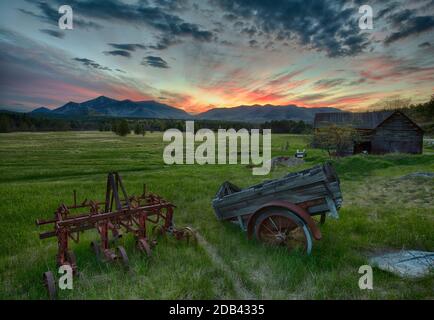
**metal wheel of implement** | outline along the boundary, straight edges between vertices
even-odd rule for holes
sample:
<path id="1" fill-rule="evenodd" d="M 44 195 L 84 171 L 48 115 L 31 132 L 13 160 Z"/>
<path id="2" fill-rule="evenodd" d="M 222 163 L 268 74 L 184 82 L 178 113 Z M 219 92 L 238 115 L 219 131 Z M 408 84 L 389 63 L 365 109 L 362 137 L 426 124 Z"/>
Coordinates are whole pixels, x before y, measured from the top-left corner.
<path id="1" fill-rule="evenodd" d="M 182 231 L 183 238 L 186 239 L 187 243 L 197 244 L 197 237 L 195 232 L 192 228 L 188 227 L 185 227 L 180 230 L 181 233 Z"/>
<path id="2" fill-rule="evenodd" d="M 152 252 L 150 246 L 146 240 L 142 238 L 137 240 L 137 245 L 140 251 L 141 251 L 147 255 L 149 257 L 151 257 Z"/>
<path id="3" fill-rule="evenodd" d="M 43 274 L 43 279 L 44 285 L 46 288 L 48 292 L 49 298 L 51 300 L 55 300 L 57 297 L 57 293 L 55 280 L 52 272 L 50 271 L 48 271 Z"/>
<path id="4" fill-rule="evenodd" d="M 307 254 L 311 254 L 312 244 L 312 236 L 306 223 L 302 219 L 292 212 L 284 208 L 272 208 L 261 214 L 257 219 L 255 225 L 255 235 L 258 240 L 264 243 L 277 246 L 286 246 L 289 251 L 296 250 L 301 250 Z"/>
<path id="5" fill-rule="evenodd" d="M 95 254 L 98 260 L 102 259 L 101 258 L 101 249 L 99 245 L 96 241 L 92 241 L 90 245 L 91 245 L 91 247 Z"/>
<path id="6" fill-rule="evenodd" d="M 123 246 L 118 246 L 117 249 L 118 256 L 119 256 L 122 263 L 124 267 L 124 268 L 129 269 L 129 260 L 126 251 Z"/>

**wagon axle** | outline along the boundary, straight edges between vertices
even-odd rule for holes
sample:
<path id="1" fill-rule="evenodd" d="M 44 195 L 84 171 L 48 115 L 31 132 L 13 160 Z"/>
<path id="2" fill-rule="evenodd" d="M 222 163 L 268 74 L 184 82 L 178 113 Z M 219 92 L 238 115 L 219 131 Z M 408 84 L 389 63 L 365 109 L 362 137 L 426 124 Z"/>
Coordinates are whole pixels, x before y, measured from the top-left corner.
<path id="1" fill-rule="evenodd" d="M 74 253 L 69 247 L 70 241 L 79 242 L 81 233 L 87 230 L 96 229 L 101 240 L 91 242 L 91 247 L 98 259 L 110 262 L 120 262 L 125 268 L 129 268 L 129 260 L 125 249 L 121 245 L 113 249 L 113 244 L 121 237 L 123 232 L 133 234 L 136 240 L 136 247 L 147 256 L 151 256 L 153 247 L 157 244 L 156 236 L 160 235 L 171 234 L 178 240 L 186 239 L 188 242 L 195 241 L 195 232 L 189 227 L 176 229 L 173 222 L 174 205 L 161 197 L 151 193 L 147 194 L 144 186 L 141 196 L 128 196 L 122 182 L 121 176 L 117 173 L 109 173 L 107 179 L 107 186 L 105 200 L 101 201 L 85 200 L 78 205 L 76 194 L 74 190 L 74 205 L 61 204 L 56 211 L 53 219 L 36 221 L 36 225 L 51 225 L 53 230 L 40 233 L 40 240 L 57 236 L 58 250 L 56 261 L 58 266 L 68 265 L 72 268 L 74 276 L 78 273 L 78 269 Z M 56 288 L 53 274 L 49 271 L 43 274 L 44 283 L 52 299 L 56 296 Z M 152 238 L 148 234 L 148 223 L 154 224 Z M 78 211 L 88 211 L 85 213 L 75 213 Z"/>

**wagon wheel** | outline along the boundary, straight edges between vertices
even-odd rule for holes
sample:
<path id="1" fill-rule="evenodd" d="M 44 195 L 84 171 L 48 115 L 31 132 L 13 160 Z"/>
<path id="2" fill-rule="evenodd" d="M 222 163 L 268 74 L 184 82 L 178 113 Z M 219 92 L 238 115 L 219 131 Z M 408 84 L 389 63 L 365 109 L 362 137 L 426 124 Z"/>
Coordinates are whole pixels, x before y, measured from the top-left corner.
<path id="1" fill-rule="evenodd" d="M 120 259 L 125 269 L 129 269 L 129 260 L 126 252 L 124 248 L 125 247 L 119 246 L 118 245 L 117 250 L 118 256 Z"/>
<path id="2" fill-rule="evenodd" d="M 197 242 L 197 237 L 195 232 L 192 228 L 188 227 L 185 227 L 180 230 L 179 231 L 182 236 L 181 237 L 182 239 L 186 239 L 187 243 L 191 243 L 196 244 Z"/>
<path id="3" fill-rule="evenodd" d="M 54 300 L 57 298 L 57 294 L 55 280 L 52 272 L 50 271 L 48 271 L 43 274 L 43 279 L 44 285 L 48 291 L 49 297 L 50 300 Z"/>
<path id="4" fill-rule="evenodd" d="M 91 249 L 94 251 L 95 255 L 99 261 L 101 258 L 101 249 L 99 245 L 96 241 L 92 241 L 90 245 L 91 245 Z"/>
<path id="5" fill-rule="evenodd" d="M 147 239 L 142 238 L 137 240 L 137 246 L 141 252 L 142 251 L 144 254 L 145 252 L 148 257 L 151 257 L 152 252 L 150 246 L 146 240 Z"/>
<path id="6" fill-rule="evenodd" d="M 309 255 L 312 248 L 312 237 L 308 228 L 308 227 L 304 221 L 292 212 L 286 209 L 275 208 L 277 209 L 271 209 L 261 214 L 257 219 L 255 225 L 255 234 L 257 239 L 267 244 L 278 246 L 286 246 L 289 251 L 296 250 L 301 250 Z"/>

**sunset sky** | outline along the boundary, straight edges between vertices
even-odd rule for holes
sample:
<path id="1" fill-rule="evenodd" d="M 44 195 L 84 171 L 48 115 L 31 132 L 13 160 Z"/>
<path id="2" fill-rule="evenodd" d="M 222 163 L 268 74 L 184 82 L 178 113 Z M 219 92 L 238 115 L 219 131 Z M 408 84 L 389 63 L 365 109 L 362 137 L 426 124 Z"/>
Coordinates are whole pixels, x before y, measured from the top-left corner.
<path id="1" fill-rule="evenodd" d="M 118 99 L 155 100 L 195 113 L 214 108 L 259 104 L 287 105 L 292 104 L 308 107 L 335 107 L 350 111 L 372 109 L 381 100 L 394 97 L 411 98 L 414 103 L 428 100 L 434 92 L 434 0 L 395 1 L 382 1 L 236 0 L 105 0 L 4 1 L 0 0 L 0 108 L 27 111 L 43 106 L 54 108 L 71 101 L 81 102 L 102 95 Z M 58 7 L 65 3 L 74 9 L 74 29 L 62 31 L 58 26 Z M 363 3 L 373 7 L 373 30 L 360 30 L 358 20 L 361 15 L 358 9 Z"/>

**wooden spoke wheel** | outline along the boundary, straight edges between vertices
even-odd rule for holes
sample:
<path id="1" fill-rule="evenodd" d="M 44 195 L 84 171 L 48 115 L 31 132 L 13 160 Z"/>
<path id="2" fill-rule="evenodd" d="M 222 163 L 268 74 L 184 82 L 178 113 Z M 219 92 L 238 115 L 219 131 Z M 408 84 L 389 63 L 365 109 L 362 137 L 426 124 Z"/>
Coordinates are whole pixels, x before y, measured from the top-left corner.
<path id="1" fill-rule="evenodd" d="M 117 249 L 117 255 L 118 257 L 125 269 L 129 269 L 129 259 L 127 255 L 126 251 L 123 246 L 118 246 Z"/>
<path id="2" fill-rule="evenodd" d="M 151 257 L 152 252 L 150 246 L 146 240 L 147 239 L 142 238 L 137 240 L 137 246 L 139 249 L 141 251 L 147 255 L 149 257 Z"/>
<path id="3" fill-rule="evenodd" d="M 255 235 L 258 240 L 269 245 L 280 246 L 286 246 L 289 251 L 296 250 L 300 250 L 308 254 L 310 254 L 312 247 L 312 237 L 306 223 L 302 219 L 292 212 L 287 209 L 279 208 L 268 210 L 260 215 L 257 219 L 255 225 Z"/>
<path id="4" fill-rule="evenodd" d="M 53 273 L 50 271 L 48 271 L 43 274 L 43 278 L 44 286 L 46 287 L 49 297 L 50 300 L 54 300 L 58 297 L 57 296 L 56 284 Z"/>

